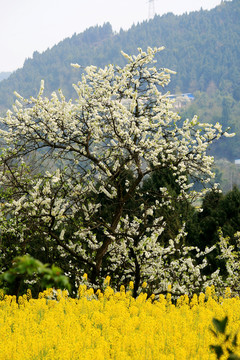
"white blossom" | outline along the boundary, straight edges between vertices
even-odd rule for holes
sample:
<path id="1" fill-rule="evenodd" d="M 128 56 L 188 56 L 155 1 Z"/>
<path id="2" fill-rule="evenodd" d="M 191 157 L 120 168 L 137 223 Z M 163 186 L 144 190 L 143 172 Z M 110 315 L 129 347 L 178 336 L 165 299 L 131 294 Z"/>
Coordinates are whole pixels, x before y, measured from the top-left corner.
<path id="1" fill-rule="evenodd" d="M 17 101 L 1 120 L 0 135 L 4 145 L 0 159 L 1 187 L 12 190 L 14 198 L 11 202 L 8 198 L 0 204 L 0 231 L 16 234 L 23 242 L 30 225 L 38 236 L 48 236 L 49 242 L 59 240 L 57 246 L 61 255 L 75 253 L 75 257 L 92 266 L 101 269 L 102 259 L 99 254 L 106 258 L 109 271 L 115 272 L 122 270 L 121 274 L 127 278 L 136 271 L 136 262 L 139 266 L 141 279 L 155 281 L 156 292 L 163 291 L 166 285 L 173 282 L 173 289 L 190 292 L 201 287 L 204 279 L 200 272 L 207 266 L 204 256 L 214 248 L 206 249 L 204 253 L 193 247 L 179 246 L 186 236 L 185 225 L 181 224 L 178 234 L 166 244 L 161 246 L 161 237 L 167 227 L 163 214 L 163 209 L 174 210 L 174 201 L 167 186 L 160 186 L 159 196 L 154 198 L 152 204 L 148 203 L 149 194 L 143 192 L 142 183 L 156 170 L 167 170 L 173 174 L 173 180 L 180 190 L 176 201 L 195 201 L 203 196 L 209 189 L 197 192 L 192 189 L 194 184 L 188 178 L 197 179 L 207 184 L 215 177 L 212 168 L 214 158 L 205 154 L 213 139 L 233 135 L 223 131 L 221 125 L 200 123 L 197 116 L 182 122 L 178 114 L 173 111 L 173 104 L 163 89 L 169 82 L 172 71 L 165 68 L 158 70 L 154 56 L 164 48 L 149 48 L 145 51 L 139 48 L 136 57 L 122 53 L 128 63 L 123 67 L 109 65 L 102 69 L 92 66 L 86 68 L 79 82 L 73 86 L 77 97 L 76 101 L 66 100 L 62 92 L 54 93 L 48 98 L 43 96 L 44 84 L 42 80 L 38 96 L 27 99 L 16 93 Z M 228 269 L 233 275 L 236 271 L 231 249 L 222 240 L 221 247 L 224 256 L 229 260 Z M 138 201 L 136 214 L 128 207 L 131 199 Z M 220 275 L 216 272 L 208 283 L 221 282 Z M 191 256 L 194 252 L 203 261 L 196 264 Z M 73 228 L 70 238 L 66 240 L 69 223 Z M 36 161 L 30 162 L 30 155 L 36 156 Z M 80 68 L 79 64 L 70 64 L 75 68 Z"/>

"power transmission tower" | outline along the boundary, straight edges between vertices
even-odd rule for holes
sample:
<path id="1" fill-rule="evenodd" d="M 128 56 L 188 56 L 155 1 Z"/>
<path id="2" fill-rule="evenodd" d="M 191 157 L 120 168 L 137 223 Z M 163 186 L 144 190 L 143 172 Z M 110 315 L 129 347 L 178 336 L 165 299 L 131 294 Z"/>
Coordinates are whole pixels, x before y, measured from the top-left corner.
<path id="1" fill-rule="evenodd" d="M 154 1 L 156 0 L 148 0 L 149 6 L 148 20 L 149 19 L 150 19 L 154 18 L 155 14 L 155 5 Z"/>

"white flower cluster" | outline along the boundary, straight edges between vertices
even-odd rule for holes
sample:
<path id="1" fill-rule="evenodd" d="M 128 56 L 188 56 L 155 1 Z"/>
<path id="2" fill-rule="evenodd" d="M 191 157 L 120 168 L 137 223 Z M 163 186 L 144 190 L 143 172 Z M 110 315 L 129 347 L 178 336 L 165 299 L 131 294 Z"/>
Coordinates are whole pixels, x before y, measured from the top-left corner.
<path id="1" fill-rule="evenodd" d="M 161 246 L 161 235 L 164 231 L 166 224 L 161 212 L 163 206 L 174 211 L 171 195 L 165 187 L 160 188 L 161 197 L 154 199 L 154 205 L 147 200 L 141 186 L 144 180 L 157 170 L 168 169 L 180 190 L 177 201 L 184 199 L 190 201 L 204 193 L 192 191 L 193 183 L 189 183 L 189 178 L 199 180 L 203 183 L 208 183 L 214 176 L 212 170 L 213 158 L 206 153 L 209 145 L 224 134 L 220 125 L 199 124 L 197 117 L 181 122 L 179 117 L 172 109 L 172 103 L 167 96 L 160 91 L 169 83 L 171 71 L 167 69 L 156 69 L 154 57 L 162 48 L 148 48 L 145 53 L 141 48 L 137 56 L 124 55 L 128 62 L 123 68 L 110 65 L 102 69 L 92 66 L 87 67 L 79 83 L 74 85 L 77 96 L 77 101 L 67 101 L 60 90 L 58 94 L 53 93 L 50 99 L 43 96 L 44 88 L 43 81 L 37 98 L 24 99 L 17 93 L 17 100 L 12 111 L 8 111 L 5 118 L 1 118 L 0 135 L 4 144 L 2 150 L 0 168 L 1 187 L 11 190 L 12 198 L 7 197 L 0 205 L 1 231 L 8 231 L 10 223 L 12 231 L 24 237 L 30 223 L 33 232 L 46 236 L 57 243 L 66 254 L 85 261 L 96 274 L 100 273 L 104 257 L 109 259 L 109 268 L 115 269 L 121 267 L 123 263 L 130 263 L 125 272 L 126 277 L 138 265 L 141 269 L 141 277 L 159 278 L 159 283 L 174 280 L 178 286 L 184 286 L 177 282 L 177 277 L 181 277 L 185 286 L 195 283 L 199 285 L 199 272 L 206 264 L 195 266 L 193 260 L 187 256 L 188 250 L 183 249 L 184 257 L 169 263 L 171 255 L 176 253 L 180 238 L 184 236 L 184 230 L 180 229 L 179 236 L 175 239 L 170 240 L 167 247 Z M 140 201 L 137 215 L 127 211 L 127 204 L 133 199 Z M 35 155 L 34 172 L 32 177 L 31 155 Z M 50 159 L 53 166 L 48 172 L 46 168 Z M 19 172 L 18 168 L 24 165 L 26 170 Z M 80 67 L 76 64 L 72 64 L 76 68 Z"/>

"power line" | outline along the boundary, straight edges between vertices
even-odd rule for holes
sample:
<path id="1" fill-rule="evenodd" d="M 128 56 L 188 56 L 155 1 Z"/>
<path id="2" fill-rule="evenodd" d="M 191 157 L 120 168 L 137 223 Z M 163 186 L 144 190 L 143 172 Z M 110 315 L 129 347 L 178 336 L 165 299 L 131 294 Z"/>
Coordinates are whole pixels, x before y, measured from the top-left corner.
<path id="1" fill-rule="evenodd" d="M 148 14 L 148 19 L 150 19 L 154 18 L 155 14 L 155 0 L 148 0 L 149 5 Z"/>

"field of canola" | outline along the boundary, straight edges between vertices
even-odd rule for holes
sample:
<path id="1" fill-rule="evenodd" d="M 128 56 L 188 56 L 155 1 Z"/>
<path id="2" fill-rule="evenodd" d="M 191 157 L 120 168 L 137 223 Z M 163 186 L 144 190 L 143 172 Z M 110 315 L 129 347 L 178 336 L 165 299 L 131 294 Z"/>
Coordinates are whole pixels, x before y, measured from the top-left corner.
<path id="1" fill-rule="evenodd" d="M 240 320 L 240 301 L 238 297 L 231 298 L 228 289 L 223 298 L 217 298 L 214 293 L 214 289 L 208 288 L 205 294 L 195 295 L 190 299 L 186 296 L 179 297 L 176 304 L 172 304 L 170 292 L 166 297 L 162 296 L 157 300 L 149 298 L 143 293 L 135 300 L 131 295 L 131 290 L 126 290 L 122 286 L 119 292 L 114 292 L 108 285 L 103 293 L 98 290 L 95 295 L 93 289 L 87 289 L 85 285 L 81 285 L 78 298 L 69 298 L 67 293 L 58 291 L 55 300 L 51 299 L 52 289 L 39 294 L 39 299 L 32 299 L 30 292 L 17 300 L 14 296 L 2 296 L 0 303 L 0 360 L 37 360 L 41 359 L 56 360 L 94 359 L 99 360 L 115 359 L 120 360 L 149 360 L 153 359 L 170 360 L 197 360 L 217 359 L 209 349 L 209 344 L 216 344 L 216 339 L 209 329 L 213 317 L 220 319 L 227 315 L 229 319 L 227 331 L 234 334 L 239 330 Z"/>

